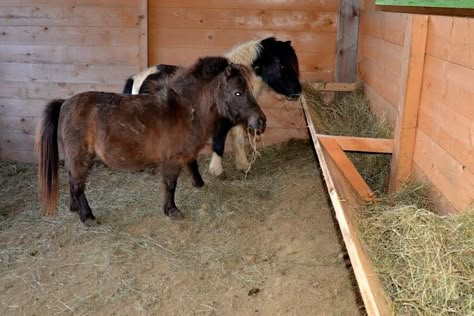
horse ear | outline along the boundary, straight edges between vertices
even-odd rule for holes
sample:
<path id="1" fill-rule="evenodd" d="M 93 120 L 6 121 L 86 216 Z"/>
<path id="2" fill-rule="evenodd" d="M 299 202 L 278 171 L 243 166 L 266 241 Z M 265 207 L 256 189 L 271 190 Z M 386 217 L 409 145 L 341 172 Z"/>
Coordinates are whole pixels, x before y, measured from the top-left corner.
<path id="1" fill-rule="evenodd" d="M 234 68 L 235 70 L 237 66 L 236 64 L 231 64 L 226 67 L 225 72 L 226 77 L 230 77 L 233 76 L 234 72 Z"/>
<path id="2" fill-rule="evenodd" d="M 287 41 L 285 43 L 289 45 L 291 45 L 291 40 Z"/>

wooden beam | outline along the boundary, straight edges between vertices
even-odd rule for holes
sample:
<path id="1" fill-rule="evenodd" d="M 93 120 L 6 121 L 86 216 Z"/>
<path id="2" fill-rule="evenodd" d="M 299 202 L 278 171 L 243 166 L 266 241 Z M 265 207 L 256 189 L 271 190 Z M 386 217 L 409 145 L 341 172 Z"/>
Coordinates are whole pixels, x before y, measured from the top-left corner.
<path id="1" fill-rule="evenodd" d="M 138 19 L 139 27 L 139 62 L 140 70 L 144 70 L 144 69 L 148 68 L 148 0 L 140 0 L 139 5 L 139 15 Z"/>
<path id="2" fill-rule="evenodd" d="M 426 7 L 452 8 L 466 8 L 474 9 L 474 2 L 471 0 L 376 0 L 375 5 L 390 5 L 403 6 Z"/>
<path id="3" fill-rule="evenodd" d="M 402 13 L 416 14 L 425 15 L 444 15 L 449 16 L 470 17 L 474 16 L 474 9 L 456 8 L 450 8 L 428 7 L 401 6 L 389 5 L 385 5 L 383 6 L 377 5 L 376 8 L 377 11 L 391 12 Z"/>
<path id="4" fill-rule="evenodd" d="M 357 208 L 360 207 L 360 201 L 355 193 L 344 177 L 320 143 L 314 121 L 306 103 L 304 96 L 300 98 L 312 139 L 325 180 L 325 181 L 346 248 L 348 252 L 360 292 L 368 315 L 373 316 L 392 315 L 389 298 L 386 296 L 385 292 L 371 261 L 365 250 L 363 245 L 358 236 L 356 217 Z"/>
<path id="5" fill-rule="evenodd" d="M 340 3 L 338 24 L 336 53 L 335 82 L 356 82 L 357 51 L 359 22 L 360 6 L 360 0 L 341 0 Z"/>
<path id="6" fill-rule="evenodd" d="M 318 139 L 342 173 L 353 187 L 362 199 L 369 201 L 373 199 L 375 195 L 357 170 L 351 161 L 347 156 L 334 138 L 320 137 Z"/>
<path id="7" fill-rule="evenodd" d="M 318 134 L 318 138 L 327 138 L 334 139 L 342 149 L 344 151 L 352 151 L 372 153 L 384 153 L 391 154 L 393 151 L 393 139 L 372 138 L 356 137 L 338 136 Z"/>
<path id="8" fill-rule="evenodd" d="M 399 188 L 402 183 L 408 179 L 412 171 L 412 164 L 414 151 L 416 132 L 422 84 L 424 62 L 428 23 L 428 16 L 417 15 L 409 16 L 405 32 L 404 53 L 402 65 L 402 79 L 400 87 L 400 95 L 398 108 L 399 114 L 396 122 L 395 131 L 394 148 L 391 165 L 391 174 L 389 184 L 389 191 L 392 192 Z"/>
<path id="9" fill-rule="evenodd" d="M 317 90 L 324 91 L 340 91 L 349 92 L 354 90 L 358 87 L 358 83 L 352 83 L 332 82 L 317 82 L 312 84 L 312 87 Z"/>

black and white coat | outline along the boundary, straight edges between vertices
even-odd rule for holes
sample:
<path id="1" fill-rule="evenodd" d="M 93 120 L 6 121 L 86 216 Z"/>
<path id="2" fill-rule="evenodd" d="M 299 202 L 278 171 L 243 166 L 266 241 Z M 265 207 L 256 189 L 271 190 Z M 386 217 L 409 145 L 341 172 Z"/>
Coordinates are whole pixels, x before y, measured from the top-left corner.
<path id="1" fill-rule="evenodd" d="M 231 62 L 248 65 L 252 68 L 255 74 L 252 84 L 255 97 L 259 95 L 263 83 L 276 92 L 290 99 L 297 99 L 301 92 L 301 86 L 299 80 L 299 70 L 297 57 L 290 41 L 280 41 L 272 37 L 246 42 L 235 47 L 225 55 Z M 212 143 L 213 153 L 209 168 L 209 174 L 216 176 L 223 174 L 222 159 L 226 137 L 229 131 L 231 136 L 237 170 L 248 170 L 249 164 L 245 149 L 245 128 L 239 125 L 234 126 L 229 122 L 222 120 L 217 131 L 213 136 Z M 156 65 L 132 76 L 128 79 L 123 92 L 128 94 L 153 93 L 153 89 L 165 85 L 167 80 L 177 70 L 179 66 L 167 65 Z M 192 168 L 197 170 L 197 163 L 194 161 Z"/>

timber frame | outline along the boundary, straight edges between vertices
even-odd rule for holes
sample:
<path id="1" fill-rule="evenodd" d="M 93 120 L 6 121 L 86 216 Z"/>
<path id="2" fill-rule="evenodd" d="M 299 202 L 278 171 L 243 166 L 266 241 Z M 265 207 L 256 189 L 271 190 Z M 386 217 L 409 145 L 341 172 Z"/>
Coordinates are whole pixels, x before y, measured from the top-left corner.
<path id="1" fill-rule="evenodd" d="M 420 15 L 410 15 L 406 24 L 401 75 L 402 80 L 399 89 L 398 115 L 395 126 L 393 139 L 385 139 L 350 137 L 323 135 L 319 133 L 312 114 L 303 95 L 300 100 L 313 143 L 324 177 L 328 191 L 335 213 L 352 265 L 353 269 L 368 315 L 385 315 L 392 314 L 391 301 L 386 294 L 369 257 L 359 237 L 357 218 L 357 213 L 363 202 L 373 200 L 375 195 L 363 179 L 345 153 L 345 151 L 354 151 L 370 153 L 384 153 L 392 155 L 389 185 L 389 191 L 395 191 L 411 176 L 420 99 L 426 44 L 428 21 L 428 16 Z M 320 91 L 336 91 L 340 93 L 354 90 L 357 85 L 349 80 L 348 83 L 339 82 L 333 83 L 317 83 L 312 86 Z M 347 65 L 347 61 L 341 58 L 336 61 L 336 69 L 356 69 Z M 358 5 L 359 1 L 341 0 L 341 6 Z M 338 34 L 342 37 L 358 33 L 345 27 L 346 34 Z M 351 28 L 359 27 L 350 21 Z M 353 78 L 353 73 L 346 74 L 349 78 Z M 339 21 L 344 21 L 342 15 Z M 342 48 L 338 47 L 337 52 Z"/>

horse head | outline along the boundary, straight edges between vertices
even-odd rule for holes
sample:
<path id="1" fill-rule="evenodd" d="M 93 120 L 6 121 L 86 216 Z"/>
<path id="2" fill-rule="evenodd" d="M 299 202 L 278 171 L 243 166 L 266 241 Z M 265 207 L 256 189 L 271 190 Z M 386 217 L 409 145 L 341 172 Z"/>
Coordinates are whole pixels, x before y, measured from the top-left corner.
<path id="1" fill-rule="evenodd" d="M 263 112 L 259 106 L 253 94 L 251 85 L 253 73 L 249 67 L 239 64 L 229 64 L 219 77 L 218 90 L 217 88 L 218 100 L 217 104 L 219 115 L 229 120 L 234 124 L 246 124 L 250 129 L 254 130 L 259 134 L 265 130 L 266 124 L 266 118 Z"/>
<path id="2" fill-rule="evenodd" d="M 262 49 L 258 58 L 253 62 L 252 67 L 257 75 L 261 77 L 274 91 L 287 97 L 292 100 L 297 100 L 301 92 L 301 85 L 299 81 L 299 74 L 298 59 L 290 41 L 285 42 L 276 40 L 274 37 L 270 37 L 261 41 Z"/>

